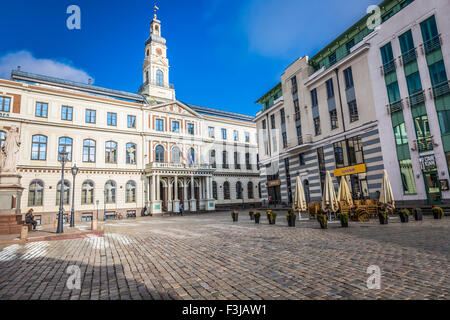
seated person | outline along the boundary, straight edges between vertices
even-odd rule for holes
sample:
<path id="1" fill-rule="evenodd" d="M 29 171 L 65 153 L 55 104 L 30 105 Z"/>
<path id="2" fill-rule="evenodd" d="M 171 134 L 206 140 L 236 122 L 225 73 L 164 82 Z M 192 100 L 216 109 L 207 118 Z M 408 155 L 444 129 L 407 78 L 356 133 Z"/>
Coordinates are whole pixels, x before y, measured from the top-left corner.
<path id="1" fill-rule="evenodd" d="M 36 230 L 37 225 L 37 221 L 35 221 L 33 213 L 35 211 L 32 209 L 30 209 L 27 213 L 25 217 L 25 222 L 27 225 L 30 224 L 33 226 L 33 230 Z"/>

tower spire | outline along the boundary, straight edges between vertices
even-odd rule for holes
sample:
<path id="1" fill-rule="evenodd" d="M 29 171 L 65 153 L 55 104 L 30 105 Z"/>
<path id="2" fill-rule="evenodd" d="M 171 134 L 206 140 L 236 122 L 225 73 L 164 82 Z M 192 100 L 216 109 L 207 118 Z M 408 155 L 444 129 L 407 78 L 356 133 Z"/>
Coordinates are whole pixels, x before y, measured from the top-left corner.
<path id="1" fill-rule="evenodd" d="M 157 17 L 157 12 L 159 9 L 159 8 L 156 3 L 156 2 L 155 0 L 154 11 L 154 18 L 156 21 Z"/>

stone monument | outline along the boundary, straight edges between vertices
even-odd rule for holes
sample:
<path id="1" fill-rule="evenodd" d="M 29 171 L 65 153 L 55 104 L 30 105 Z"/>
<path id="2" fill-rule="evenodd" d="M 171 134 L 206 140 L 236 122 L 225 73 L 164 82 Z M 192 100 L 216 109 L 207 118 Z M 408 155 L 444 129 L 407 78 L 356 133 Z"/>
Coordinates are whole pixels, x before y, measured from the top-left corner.
<path id="1" fill-rule="evenodd" d="M 23 224 L 20 206 L 22 193 L 23 189 L 21 185 L 21 175 L 18 174 L 17 167 L 19 153 L 21 144 L 19 128 L 15 126 L 6 127 L 6 139 L 4 145 L 0 149 L 0 234 L 20 234 Z"/>

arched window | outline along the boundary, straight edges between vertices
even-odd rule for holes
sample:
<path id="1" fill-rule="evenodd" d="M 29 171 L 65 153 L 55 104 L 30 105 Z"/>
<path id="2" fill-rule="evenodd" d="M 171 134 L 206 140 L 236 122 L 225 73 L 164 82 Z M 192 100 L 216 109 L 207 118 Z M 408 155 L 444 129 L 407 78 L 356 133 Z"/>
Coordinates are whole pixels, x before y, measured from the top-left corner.
<path id="1" fill-rule="evenodd" d="M 238 181 L 236 184 L 236 199 L 241 199 L 243 198 L 243 194 L 242 191 L 243 191 L 242 187 L 242 183 Z"/>
<path id="2" fill-rule="evenodd" d="M 116 201 L 116 184 L 115 182 L 110 180 L 111 181 L 107 181 L 105 185 L 105 202 L 109 204 L 115 203 Z"/>
<path id="3" fill-rule="evenodd" d="M 81 202 L 83 204 L 93 204 L 94 202 L 94 184 L 92 181 L 88 180 L 89 181 L 85 181 L 82 185 L 82 189 Z"/>
<path id="4" fill-rule="evenodd" d="M 253 188 L 253 184 L 254 183 L 250 182 L 248 184 L 248 199 L 253 199 L 254 197 Z"/>
<path id="5" fill-rule="evenodd" d="M 34 180 L 30 183 L 29 187 L 28 200 L 28 205 L 29 207 L 36 206 L 41 206 L 43 205 L 43 201 L 44 183 L 40 180 Z"/>
<path id="6" fill-rule="evenodd" d="M 58 161 L 61 161 L 61 157 L 60 153 L 64 151 L 67 152 L 67 159 L 69 162 L 72 161 L 72 151 L 73 141 L 71 138 L 67 137 L 63 137 L 59 138 L 58 157 Z"/>
<path id="7" fill-rule="evenodd" d="M 107 141 L 105 147 L 105 162 L 110 164 L 114 164 L 117 163 L 117 143 L 112 141 Z"/>
<path id="8" fill-rule="evenodd" d="M 216 200 L 218 200 L 217 186 L 217 182 L 215 181 L 212 182 L 213 192 L 213 198 Z"/>
<path id="9" fill-rule="evenodd" d="M 32 149 L 31 160 L 46 160 L 47 142 L 47 137 L 42 135 L 34 135 L 32 138 Z"/>
<path id="10" fill-rule="evenodd" d="M 94 163 L 96 160 L 96 143 L 94 140 L 88 139 L 83 141 L 83 162 L 85 162 Z"/>
<path id="11" fill-rule="evenodd" d="M 4 131 L 0 131 L 0 147 L 1 149 L 4 145 L 6 138 L 6 132 Z"/>
<path id="12" fill-rule="evenodd" d="M 70 194 L 70 183 L 68 180 L 64 180 L 63 200 L 63 205 L 67 205 L 69 204 Z M 56 205 L 59 205 L 60 203 L 61 189 L 61 181 L 59 181 L 57 186 L 56 199 Z"/>
<path id="13" fill-rule="evenodd" d="M 230 200 L 230 186 L 228 181 L 226 181 L 223 186 L 224 190 L 224 200 Z"/>
<path id="14" fill-rule="evenodd" d="M 190 165 L 194 165 L 195 163 L 195 152 L 193 148 L 190 148 L 188 152 L 188 164 Z"/>
<path id="15" fill-rule="evenodd" d="M 165 161 L 165 150 L 163 146 L 159 145 L 155 148 L 155 161 L 158 163 L 164 163 Z"/>
<path id="16" fill-rule="evenodd" d="M 136 183 L 133 181 L 129 181 L 126 185 L 126 202 L 129 203 L 135 203 L 136 201 Z"/>
<path id="17" fill-rule="evenodd" d="M 156 75 L 156 85 L 159 86 L 163 86 L 164 84 L 164 75 L 162 71 L 161 70 L 157 70 Z"/>
<path id="18" fill-rule="evenodd" d="M 174 147 L 172 150 L 172 163 L 177 164 L 181 162 L 181 153 L 179 148 L 178 147 Z"/>
<path id="19" fill-rule="evenodd" d="M 129 164 L 136 164 L 136 158 L 137 160 L 136 153 L 136 144 L 132 143 L 127 143 L 126 146 L 126 163 Z"/>

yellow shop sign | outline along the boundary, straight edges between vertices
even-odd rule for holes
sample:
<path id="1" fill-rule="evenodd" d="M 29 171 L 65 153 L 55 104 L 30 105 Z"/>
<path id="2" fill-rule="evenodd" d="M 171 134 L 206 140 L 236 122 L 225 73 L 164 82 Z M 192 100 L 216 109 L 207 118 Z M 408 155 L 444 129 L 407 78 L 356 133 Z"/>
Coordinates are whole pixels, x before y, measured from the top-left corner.
<path id="1" fill-rule="evenodd" d="M 337 177 L 350 175 L 362 173 L 366 173 L 367 172 L 366 165 L 364 164 L 360 164 L 362 165 L 359 165 L 348 167 L 338 169 L 334 170 L 334 176 Z"/>

